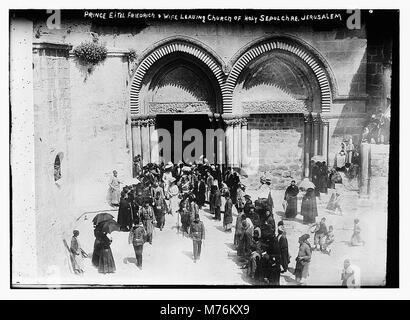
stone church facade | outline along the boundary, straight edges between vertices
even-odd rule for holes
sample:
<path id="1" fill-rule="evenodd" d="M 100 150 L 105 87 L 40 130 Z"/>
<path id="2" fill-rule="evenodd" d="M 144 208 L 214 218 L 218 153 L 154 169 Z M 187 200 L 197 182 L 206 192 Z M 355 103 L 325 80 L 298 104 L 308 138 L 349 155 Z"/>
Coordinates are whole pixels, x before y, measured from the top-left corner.
<path id="1" fill-rule="evenodd" d="M 309 175 L 309 160 L 316 155 L 322 155 L 331 165 L 343 139 L 352 138 L 357 145 L 368 117 L 380 107 L 384 109 L 390 105 L 391 41 L 385 39 L 381 42 L 369 36 L 369 28 L 349 29 L 343 26 L 318 30 L 312 26 L 240 24 L 223 24 L 177 23 L 153 21 L 143 25 L 99 25 L 87 19 L 73 19 L 63 15 L 61 29 L 48 30 L 44 19 L 16 19 L 11 21 L 11 37 L 20 41 L 20 50 L 31 51 L 32 73 L 32 109 L 34 116 L 35 183 L 36 229 L 41 226 L 41 241 L 37 241 L 36 252 L 52 250 L 55 239 L 69 232 L 76 217 L 87 211 L 98 210 L 105 199 L 108 179 L 115 168 L 123 179 L 132 177 L 132 158 L 141 154 L 144 163 L 161 160 L 161 156 L 151 149 L 156 144 L 154 130 L 162 127 L 171 128 L 170 121 L 181 120 L 184 128 L 194 128 L 196 120 L 201 130 L 223 128 L 226 138 L 223 159 L 228 166 L 240 167 L 245 171 L 254 158 L 259 160 L 258 175 L 268 175 L 277 188 L 284 188 L 292 179 L 299 180 Z M 81 42 L 94 40 L 106 45 L 108 51 L 106 60 L 92 68 L 82 65 L 72 52 Z M 50 265 L 55 258 L 40 253 L 37 257 L 38 266 Z M 53 169 L 58 159 L 61 177 L 56 180 Z M 251 132 L 257 132 L 259 146 L 251 144 Z M 132 62 L 128 56 L 131 49 L 137 54 Z"/>

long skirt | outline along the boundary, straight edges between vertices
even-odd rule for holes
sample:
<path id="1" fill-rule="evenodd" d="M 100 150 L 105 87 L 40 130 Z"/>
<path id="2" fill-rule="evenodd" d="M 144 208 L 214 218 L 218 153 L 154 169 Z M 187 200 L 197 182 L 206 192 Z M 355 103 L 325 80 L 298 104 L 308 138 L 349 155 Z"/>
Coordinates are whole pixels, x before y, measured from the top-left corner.
<path id="1" fill-rule="evenodd" d="M 109 187 L 107 196 L 107 200 L 109 204 L 114 205 L 119 205 L 120 199 L 120 189 L 117 189 Z"/>
<path id="2" fill-rule="evenodd" d="M 300 261 L 297 261 L 295 269 L 295 278 L 300 280 L 301 278 L 306 279 L 309 275 L 309 263 L 302 264 Z"/>
<path id="3" fill-rule="evenodd" d="M 287 205 L 285 213 L 286 218 L 295 218 L 297 214 L 297 196 L 293 197 L 288 197 L 287 201 Z"/>
<path id="4" fill-rule="evenodd" d="M 98 239 L 95 239 L 93 252 L 92 259 L 92 264 L 96 267 L 98 268 L 99 264 L 100 255 L 101 251 L 100 242 Z"/>
<path id="5" fill-rule="evenodd" d="M 311 198 L 302 200 L 301 213 L 303 217 L 303 222 L 306 223 L 312 223 L 316 222 L 316 218 L 318 215 L 317 208 L 316 199 L 317 198 L 313 197 Z"/>
<path id="6" fill-rule="evenodd" d="M 112 253 L 111 248 L 105 248 L 101 249 L 99 261 L 98 270 L 99 273 L 105 273 L 103 274 L 110 273 L 114 273 L 116 270 L 116 268 L 114 260 Z"/>

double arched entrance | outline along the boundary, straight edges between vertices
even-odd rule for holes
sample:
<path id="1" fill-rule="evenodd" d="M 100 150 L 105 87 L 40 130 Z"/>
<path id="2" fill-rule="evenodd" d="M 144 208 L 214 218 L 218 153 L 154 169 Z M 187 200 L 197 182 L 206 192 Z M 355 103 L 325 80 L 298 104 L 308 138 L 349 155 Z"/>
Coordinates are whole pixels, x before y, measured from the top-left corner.
<path id="1" fill-rule="evenodd" d="M 255 42 L 242 49 L 229 63 L 225 63 L 211 49 L 193 40 L 177 38 L 167 40 L 144 53 L 137 63 L 130 90 L 130 104 L 132 123 L 133 155 L 141 155 L 144 164 L 151 162 L 190 162 L 202 154 L 212 162 L 230 166 L 246 168 L 255 158 L 262 161 L 262 166 L 269 167 L 271 158 L 265 149 L 270 146 L 271 139 L 261 139 L 276 132 L 294 128 L 299 136 L 296 147 L 303 150 L 294 154 L 294 166 L 299 165 L 301 175 L 308 175 L 309 161 L 312 156 L 321 154 L 327 158 L 328 126 L 319 115 L 330 111 L 331 97 L 331 78 L 324 61 L 308 48 L 293 39 L 277 38 Z M 254 145 L 251 132 L 256 132 L 261 138 L 256 142 L 259 148 L 251 150 Z"/>

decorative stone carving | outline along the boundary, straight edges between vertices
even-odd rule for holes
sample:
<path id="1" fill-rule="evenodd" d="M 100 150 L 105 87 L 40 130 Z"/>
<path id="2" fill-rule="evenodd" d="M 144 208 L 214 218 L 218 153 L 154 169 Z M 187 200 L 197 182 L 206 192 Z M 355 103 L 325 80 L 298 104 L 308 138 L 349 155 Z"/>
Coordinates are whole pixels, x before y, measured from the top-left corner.
<path id="1" fill-rule="evenodd" d="M 305 101 L 296 100 L 292 101 L 288 101 L 284 100 L 285 101 L 276 100 L 278 101 L 251 101 L 242 103 L 242 108 L 244 112 L 251 113 L 306 113 L 310 111 Z"/>
<path id="2" fill-rule="evenodd" d="M 206 101 L 200 101 L 196 102 L 166 102 L 162 103 L 158 102 L 149 102 L 149 113 L 155 114 L 174 113 L 207 113 L 214 108 L 209 105 Z"/>

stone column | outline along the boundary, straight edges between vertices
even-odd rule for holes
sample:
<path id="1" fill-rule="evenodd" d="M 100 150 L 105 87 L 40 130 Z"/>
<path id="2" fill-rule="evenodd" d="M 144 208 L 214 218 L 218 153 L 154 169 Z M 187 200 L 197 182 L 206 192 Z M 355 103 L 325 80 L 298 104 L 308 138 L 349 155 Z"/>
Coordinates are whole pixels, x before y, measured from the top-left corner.
<path id="1" fill-rule="evenodd" d="M 242 150 L 241 159 L 241 166 L 242 168 L 246 168 L 248 165 L 248 141 L 247 118 L 243 118 L 241 124 L 241 152 Z"/>
<path id="2" fill-rule="evenodd" d="M 233 126 L 234 142 L 234 158 L 233 165 L 236 167 L 240 167 L 241 163 L 241 119 L 235 119 Z"/>
<path id="3" fill-rule="evenodd" d="M 142 162 L 144 166 L 150 162 L 151 162 L 150 147 L 150 136 L 149 132 L 148 119 L 146 119 L 140 121 L 141 127 L 141 132 L 142 158 Z"/>
<path id="4" fill-rule="evenodd" d="M 312 131 L 312 116 L 310 113 L 304 116 L 304 154 L 305 152 L 304 159 L 304 177 L 309 177 L 310 175 L 310 159 Z"/>
<path id="5" fill-rule="evenodd" d="M 322 125 L 322 154 L 324 157 L 327 165 L 329 165 L 328 149 L 329 129 L 329 122 L 323 122 Z"/>
<path id="6" fill-rule="evenodd" d="M 151 152 L 150 158 L 152 163 L 157 163 L 159 162 L 159 158 L 158 137 L 158 133 L 155 129 L 156 121 L 155 117 L 153 118 L 149 118 L 148 120 L 148 124 L 150 141 L 150 154 Z"/>
<path id="7" fill-rule="evenodd" d="M 140 121 L 137 120 L 137 121 L 132 120 L 131 133 L 132 131 L 132 152 L 133 158 L 138 155 L 141 155 L 142 151 L 141 146 L 141 130 Z"/>
<path id="8" fill-rule="evenodd" d="M 362 143 L 360 146 L 360 156 L 361 160 L 360 173 L 360 185 L 359 190 L 360 196 L 368 196 L 370 192 L 369 188 L 370 182 L 370 157 L 371 145 L 368 143 Z"/>
<path id="9" fill-rule="evenodd" d="M 234 149 L 233 145 L 234 141 L 233 122 L 233 120 L 225 120 L 227 126 L 226 129 L 226 165 L 229 167 L 233 165 L 234 157 Z"/>
<path id="10" fill-rule="evenodd" d="M 312 153 L 313 151 L 313 156 L 319 155 L 319 151 L 320 135 L 320 126 L 321 120 L 319 116 L 313 118 L 313 146 Z"/>

